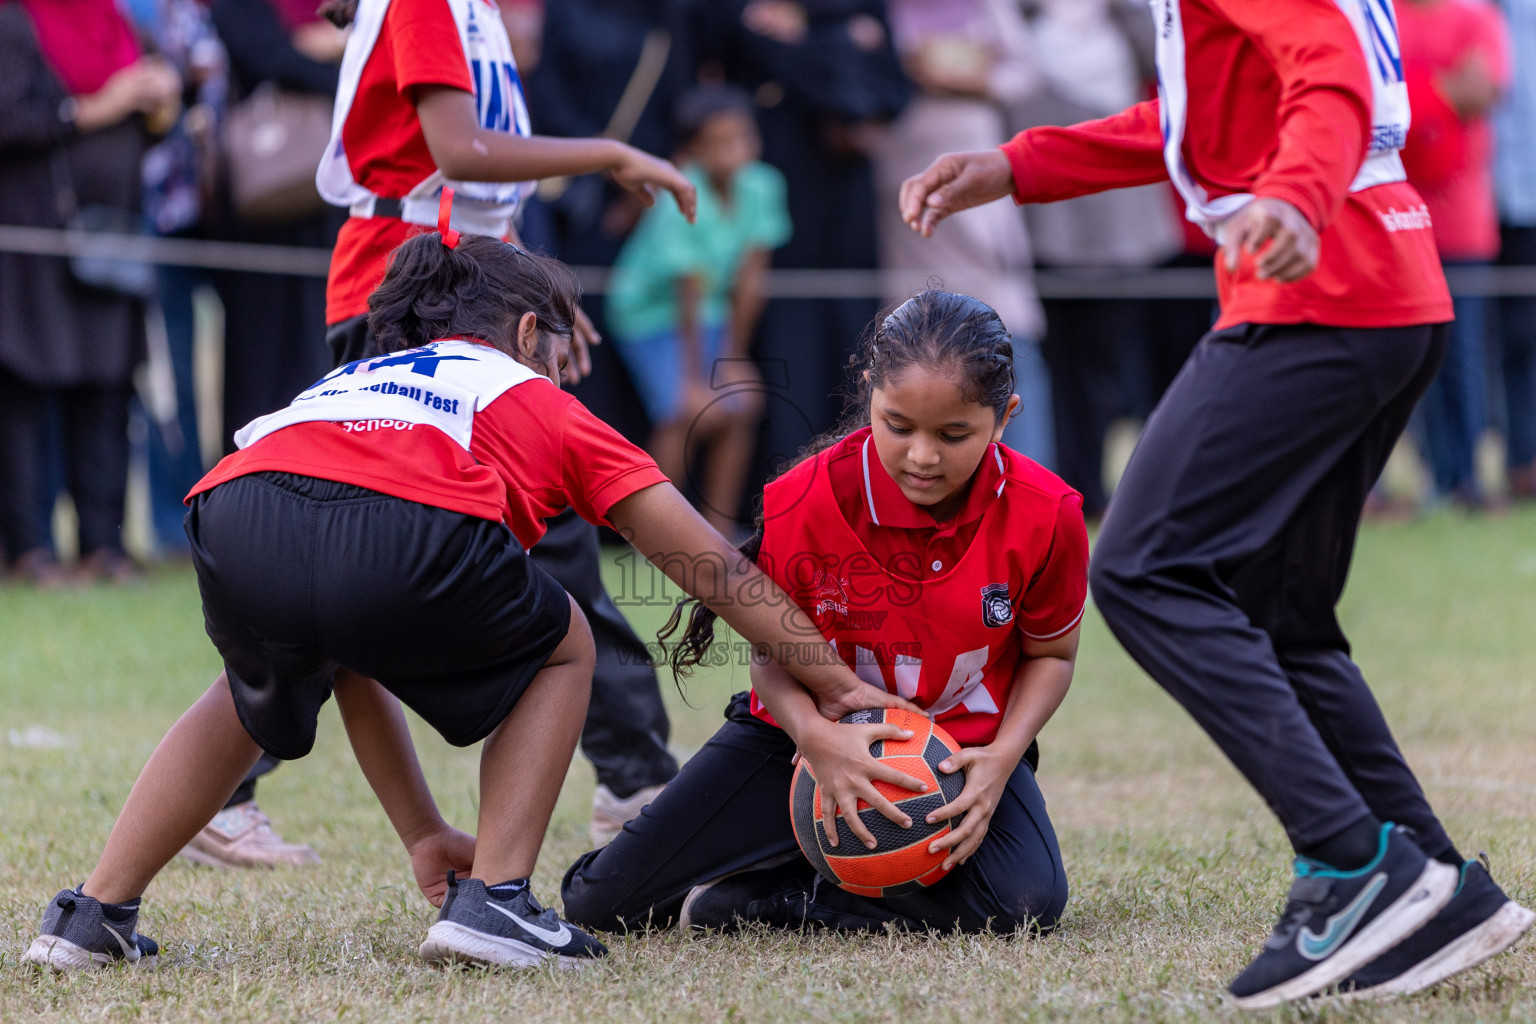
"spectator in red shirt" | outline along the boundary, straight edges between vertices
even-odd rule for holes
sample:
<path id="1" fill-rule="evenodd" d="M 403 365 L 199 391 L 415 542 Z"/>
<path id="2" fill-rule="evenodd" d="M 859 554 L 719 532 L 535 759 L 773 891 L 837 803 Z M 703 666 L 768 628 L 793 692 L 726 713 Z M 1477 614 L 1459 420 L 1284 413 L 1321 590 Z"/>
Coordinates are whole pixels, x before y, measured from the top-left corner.
<path id="1" fill-rule="evenodd" d="M 1269 1007 L 1337 985 L 1365 996 L 1417 991 L 1510 946 L 1536 919 L 1507 898 L 1480 864 L 1462 860 L 1408 767 L 1357 665 L 1335 615 L 1366 495 L 1444 355 L 1451 309 L 1423 202 L 1406 180 L 1398 153 L 1408 132 L 1407 98 L 1392 9 L 1387 0 L 1154 0 L 1160 97 L 1097 121 L 1025 131 L 999 150 L 945 155 L 903 187 L 902 213 L 920 233 L 956 210 L 1005 197 L 1040 202 L 1170 178 L 1186 202 L 1187 215 L 1222 244 L 1216 267 L 1222 314 L 1156 408 L 1107 513 L 1089 574 L 1095 599 L 1115 634 L 1144 668 L 1188 710 L 1275 811 L 1300 857 L 1289 903 L 1260 955 L 1230 986 L 1239 1007 Z"/>
<path id="2" fill-rule="evenodd" d="M 1404 70 L 1414 117 L 1402 158 L 1410 182 L 1420 192 L 1433 223 L 1433 234 L 1442 261 L 1448 265 L 1486 265 L 1498 256 L 1500 243 L 1494 191 L 1492 110 L 1509 81 L 1508 37 L 1502 14 L 1489 0 L 1411 0 L 1398 6 Z M 1488 422 L 1486 354 L 1489 300 L 1480 296 L 1459 296 L 1454 299 L 1455 319 L 1444 364 L 1422 400 L 1425 446 L 1436 492 L 1471 507 L 1485 502 L 1475 474 L 1476 445 Z"/>

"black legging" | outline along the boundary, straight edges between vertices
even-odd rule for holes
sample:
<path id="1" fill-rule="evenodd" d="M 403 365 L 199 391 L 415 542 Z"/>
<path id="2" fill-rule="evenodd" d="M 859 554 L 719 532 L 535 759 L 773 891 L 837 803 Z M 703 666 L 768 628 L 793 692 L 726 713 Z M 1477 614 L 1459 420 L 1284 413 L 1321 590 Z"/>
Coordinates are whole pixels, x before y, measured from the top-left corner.
<path id="1" fill-rule="evenodd" d="M 580 925 L 605 930 L 662 926 L 675 919 L 693 886 L 797 851 L 787 804 L 796 747 L 785 732 L 750 715 L 746 693 L 731 698 L 723 725 L 660 795 L 608 847 L 583 855 L 567 872 L 561 889 L 567 918 Z M 826 883 L 817 886 L 806 919 L 833 929 L 879 931 L 888 923 L 908 929 L 1011 932 L 1023 926 L 1047 929 L 1057 924 L 1068 897 L 1067 882 L 1055 836 L 1031 768 L 1021 761 L 992 819 L 988 834 L 975 854 L 938 884 L 911 894 L 874 899 L 857 896 Z"/>
<path id="2" fill-rule="evenodd" d="M 84 557 L 101 551 L 122 552 L 121 537 L 129 455 L 128 424 L 131 386 L 88 386 L 41 389 L 0 368 L 0 546 L 12 558 L 50 546 L 46 526 L 53 495 L 43 493 L 49 474 L 45 463 L 45 432 L 51 404 L 60 414 L 66 482 L 79 519 L 79 552 Z"/>

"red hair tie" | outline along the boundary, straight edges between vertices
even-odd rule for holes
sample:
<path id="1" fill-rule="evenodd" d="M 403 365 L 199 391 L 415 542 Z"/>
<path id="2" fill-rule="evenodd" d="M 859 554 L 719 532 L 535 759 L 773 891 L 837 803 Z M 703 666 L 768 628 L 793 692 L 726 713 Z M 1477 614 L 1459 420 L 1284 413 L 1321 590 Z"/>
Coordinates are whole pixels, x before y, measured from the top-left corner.
<path id="1" fill-rule="evenodd" d="M 454 195 L 453 189 L 444 187 L 441 192 L 438 215 L 438 228 L 443 244 L 450 249 L 456 249 L 461 237 L 460 233 L 449 226 L 451 217 L 452 204 Z"/>

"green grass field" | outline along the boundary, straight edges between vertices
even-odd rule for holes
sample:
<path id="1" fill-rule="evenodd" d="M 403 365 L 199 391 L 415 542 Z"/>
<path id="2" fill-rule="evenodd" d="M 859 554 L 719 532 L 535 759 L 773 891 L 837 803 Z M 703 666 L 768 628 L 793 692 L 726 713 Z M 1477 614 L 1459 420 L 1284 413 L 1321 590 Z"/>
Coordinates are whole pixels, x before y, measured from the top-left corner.
<path id="1" fill-rule="evenodd" d="M 1072 695 L 1042 737 L 1042 781 L 1074 890 L 1062 929 L 1041 941 L 898 935 L 858 938 L 757 933 L 697 940 L 674 933 L 613 937 L 611 960 L 581 974 L 444 972 L 422 966 L 413 951 L 434 913 L 412 885 L 404 856 L 353 761 L 333 708 L 325 711 L 316 752 L 270 777 L 260 800 L 286 836 L 314 844 L 326 861 L 318 869 L 225 874 L 174 862 L 149 890 L 141 927 L 165 948 L 159 972 L 107 971 L 87 977 L 50 978 L 18 964 L 47 897 L 85 878 L 136 772 L 164 730 L 217 672 L 189 570 L 162 570 L 140 589 L 46 593 L 0 586 L 0 1020 L 277 1021 L 927 1021 L 1240 1019 L 1219 993 L 1262 941 L 1288 886 L 1288 848 L 1268 813 L 1184 715 L 1130 663 L 1091 614 Z M 1359 656 L 1413 764 L 1464 851 L 1490 853 L 1496 877 L 1522 902 L 1536 903 L 1536 510 L 1470 521 L 1448 515 L 1365 530 L 1343 615 Z M 1536 1019 L 1536 945 L 1525 945 L 1440 990 L 1391 1005 L 1347 1007 L 1326 1000 L 1273 1014 L 1283 1020 L 1459 1021 Z M 544 849 L 535 890 L 552 901 L 563 869 L 584 847 L 591 769 L 577 757 Z M 449 820 L 473 828 L 476 752 L 451 749 L 423 727 L 417 733 L 426 770 Z M 711 734 L 728 693 L 746 684 L 740 667 L 692 680 L 687 707 L 667 685 L 679 749 L 694 749 Z M 664 607 L 630 607 L 640 630 L 653 633 Z"/>

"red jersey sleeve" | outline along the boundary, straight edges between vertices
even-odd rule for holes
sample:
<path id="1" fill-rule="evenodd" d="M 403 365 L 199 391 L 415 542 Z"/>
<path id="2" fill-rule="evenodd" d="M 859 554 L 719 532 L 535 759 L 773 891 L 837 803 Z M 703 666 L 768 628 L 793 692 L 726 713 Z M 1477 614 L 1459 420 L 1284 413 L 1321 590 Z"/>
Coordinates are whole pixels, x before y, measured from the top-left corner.
<path id="1" fill-rule="evenodd" d="M 569 503 L 586 521 L 606 524 L 606 515 L 613 505 L 640 490 L 668 480 L 651 457 L 571 397 L 563 419 L 561 462 L 565 493 Z"/>
<path id="2" fill-rule="evenodd" d="M 1250 189 L 1257 196 L 1277 198 L 1294 205 L 1319 232 L 1326 227 L 1338 211 L 1366 155 L 1372 126 L 1372 93 L 1369 75 L 1354 29 L 1334 0 L 1291 0 L 1285 3 L 1255 3 L 1250 0 L 1202 0 L 1238 29 L 1269 59 L 1281 84 L 1278 145 L 1273 157 Z"/>
<path id="3" fill-rule="evenodd" d="M 1080 622 L 1085 608 L 1089 557 L 1089 543 L 1081 507 L 1081 497 L 1074 492 L 1063 496 L 1058 504 L 1056 524 L 1051 546 L 1044 563 L 1026 589 L 1016 620 L 1019 629 L 1028 639 L 1049 640 L 1065 634 Z"/>
<path id="4" fill-rule="evenodd" d="M 1144 185 L 1168 179 L 1162 151 L 1163 141 L 1157 100 L 1145 101 L 1111 116 L 1066 127 L 1041 126 L 1025 130 L 1000 147 L 1009 160 L 1015 183 L 1014 198 L 1018 204 L 1053 202 L 1112 189 Z"/>
<path id="5" fill-rule="evenodd" d="M 389 33 L 397 87 L 402 95 L 409 95 L 413 88 L 423 85 L 443 85 L 473 93 L 473 84 L 455 20 L 446 0 L 392 0 L 385 22 L 385 31 Z"/>

